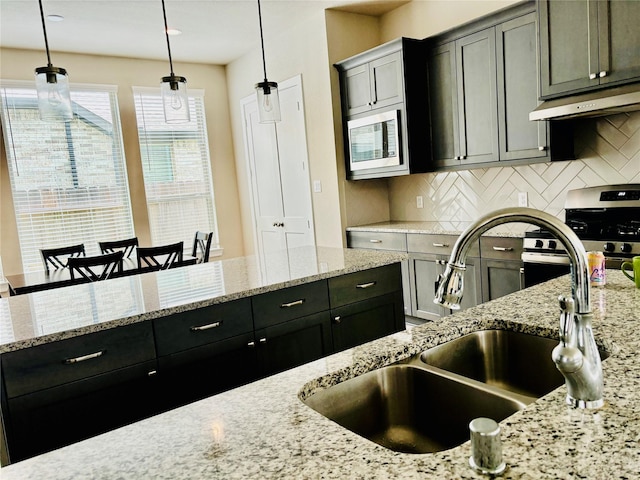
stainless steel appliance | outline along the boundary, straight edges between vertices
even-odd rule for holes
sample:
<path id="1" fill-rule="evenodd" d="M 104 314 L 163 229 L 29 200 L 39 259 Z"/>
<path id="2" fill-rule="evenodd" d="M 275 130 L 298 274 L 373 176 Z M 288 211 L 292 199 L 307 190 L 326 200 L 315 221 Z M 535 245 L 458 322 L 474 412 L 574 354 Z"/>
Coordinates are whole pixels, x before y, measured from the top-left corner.
<path id="1" fill-rule="evenodd" d="M 622 184 L 620 185 L 608 185 L 572 190 L 568 192 L 565 204 L 566 224 L 575 232 L 587 251 L 600 251 L 604 253 L 607 268 L 619 268 L 622 262 L 640 254 L 640 184 Z M 527 287 L 569 273 L 569 260 L 564 247 L 548 232 L 541 229 L 525 233 L 522 257 L 524 273 L 524 286 Z"/>
<path id="2" fill-rule="evenodd" d="M 379 113 L 348 121 L 349 162 L 351 171 L 399 165 L 401 161 L 401 148 L 399 132 L 399 110 L 392 110 L 385 112 Z"/>

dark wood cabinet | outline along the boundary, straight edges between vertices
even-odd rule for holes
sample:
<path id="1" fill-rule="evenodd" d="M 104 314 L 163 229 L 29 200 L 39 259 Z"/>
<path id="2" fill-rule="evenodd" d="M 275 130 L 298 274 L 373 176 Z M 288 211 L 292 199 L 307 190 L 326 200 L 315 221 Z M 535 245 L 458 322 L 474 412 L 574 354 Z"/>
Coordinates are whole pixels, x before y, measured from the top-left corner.
<path id="1" fill-rule="evenodd" d="M 157 368 L 151 323 L 139 323 L 7 353 L 2 356 L 3 402 L 3 417 L 10 459 L 14 462 L 78 441 L 150 415 L 156 412 L 153 406 L 157 391 Z"/>
<path id="2" fill-rule="evenodd" d="M 521 259 L 522 249 L 522 239 L 505 237 L 481 237 L 480 241 L 482 280 L 482 296 L 484 302 L 492 300 L 524 288 L 522 280 L 522 263 Z"/>
<path id="3" fill-rule="evenodd" d="M 540 38 L 540 77 L 542 98 L 550 98 L 580 92 L 613 84 L 620 84 L 640 80 L 640 2 L 634 1 L 599 0 L 552 1 L 546 0 L 538 0 L 538 7 Z"/>
<path id="4" fill-rule="evenodd" d="M 424 58 L 426 47 L 424 41 L 406 38 L 400 38 L 334 64 L 340 77 L 343 128 L 345 143 L 345 160 L 348 180 L 388 177 L 428 171 L 430 167 L 429 129 L 428 124 L 428 102 L 426 86 L 426 79 L 427 66 Z M 397 110 L 400 164 L 350 170 L 350 158 L 348 122 L 383 113 Z"/>

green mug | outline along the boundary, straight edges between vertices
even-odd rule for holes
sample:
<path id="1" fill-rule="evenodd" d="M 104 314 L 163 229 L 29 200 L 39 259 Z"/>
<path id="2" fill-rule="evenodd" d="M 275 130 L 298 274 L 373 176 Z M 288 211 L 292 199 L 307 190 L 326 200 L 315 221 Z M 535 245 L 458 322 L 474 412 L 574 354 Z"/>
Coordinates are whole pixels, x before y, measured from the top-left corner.
<path id="1" fill-rule="evenodd" d="M 640 256 L 636 256 L 631 259 L 631 262 L 623 262 L 621 266 L 622 273 L 635 283 L 636 288 L 640 288 Z M 627 266 L 629 270 L 633 270 L 633 276 L 629 275 L 625 266 Z"/>

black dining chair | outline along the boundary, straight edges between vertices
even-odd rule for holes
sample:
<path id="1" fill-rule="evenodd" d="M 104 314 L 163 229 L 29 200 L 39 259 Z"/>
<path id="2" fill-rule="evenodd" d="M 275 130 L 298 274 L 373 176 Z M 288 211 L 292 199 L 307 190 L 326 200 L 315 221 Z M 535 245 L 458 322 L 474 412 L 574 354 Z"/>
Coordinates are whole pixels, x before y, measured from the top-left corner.
<path id="1" fill-rule="evenodd" d="M 91 281 L 98 281 L 108 279 L 117 274 L 122 272 L 122 268 L 124 251 L 116 251 L 116 252 L 103 255 L 88 257 L 72 257 L 68 259 L 68 265 L 72 280 L 81 279 L 85 279 Z"/>
<path id="2" fill-rule="evenodd" d="M 117 251 L 123 251 L 124 255 L 124 258 L 129 258 L 133 252 L 135 248 L 137 248 L 139 243 L 137 237 L 114 241 L 107 241 L 99 242 L 99 246 L 102 254 L 113 253 Z"/>
<path id="3" fill-rule="evenodd" d="M 204 263 L 208 262 L 213 235 L 213 232 L 209 232 L 209 233 L 197 231 L 195 235 L 194 240 L 192 252 L 192 256 L 196 258 L 196 263 Z"/>
<path id="4" fill-rule="evenodd" d="M 162 270 L 174 267 L 180 265 L 183 260 L 183 241 L 178 243 L 154 247 L 138 247 L 137 252 L 138 270 Z"/>
<path id="5" fill-rule="evenodd" d="M 85 255 L 84 244 L 70 246 L 57 248 L 43 249 L 40 250 L 43 261 L 45 272 L 48 276 L 50 270 L 56 270 L 66 268 L 67 266 L 68 259 L 83 256 Z"/>

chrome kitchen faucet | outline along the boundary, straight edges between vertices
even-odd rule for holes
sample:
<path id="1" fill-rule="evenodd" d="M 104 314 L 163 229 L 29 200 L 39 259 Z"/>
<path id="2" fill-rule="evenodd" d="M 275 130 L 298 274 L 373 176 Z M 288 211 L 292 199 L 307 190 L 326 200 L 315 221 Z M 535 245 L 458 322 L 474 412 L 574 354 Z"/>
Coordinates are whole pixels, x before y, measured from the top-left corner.
<path id="1" fill-rule="evenodd" d="M 529 223 L 549 230 L 566 248 L 571 264 L 572 290 L 572 298 L 559 297 L 560 307 L 560 344 L 552 351 L 552 357 L 559 371 L 563 374 L 568 391 L 566 399 L 568 404 L 575 408 L 600 408 L 603 404 L 603 379 L 601 361 L 592 332 L 592 314 L 590 304 L 590 279 L 586 253 L 581 241 L 571 229 L 557 218 L 539 210 L 528 208 L 507 208 L 492 212 L 482 217 L 467 228 L 456 241 L 445 271 L 440 277 L 434 302 L 451 309 L 460 309 L 459 304 L 463 294 L 463 276 L 466 256 L 471 243 L 489 229 L 501 224 L 516 222 Z"/>

